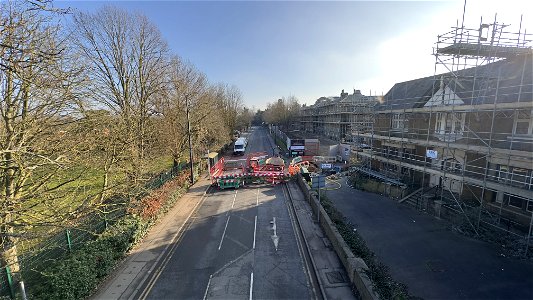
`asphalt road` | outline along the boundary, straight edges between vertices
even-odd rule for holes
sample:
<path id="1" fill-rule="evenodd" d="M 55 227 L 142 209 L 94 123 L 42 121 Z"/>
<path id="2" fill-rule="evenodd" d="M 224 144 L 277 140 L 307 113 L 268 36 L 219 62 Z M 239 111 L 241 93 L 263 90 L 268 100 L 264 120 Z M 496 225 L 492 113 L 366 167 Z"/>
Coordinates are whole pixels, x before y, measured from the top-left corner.
<path id="1" fill-rule="evenodd" d="M 287 208 L 286 199 L 280 186 L 262 185 L 223 190 L 211 189 L 205 200 L 190 220 L 186 231 L 169 254 L 160 272 L 153 275 L 144 288 L 145 299 L 308 299 L 312 297 L 308 281 L 308 276 L 301 257 Z M 247 152 L 272 151 L 272 146 L 268 139 L 264 128 L 259 128 L 248 135 L 249 140 Z"/>
<path id="2" fill-rule="evenodd" d="M 393 278 L 408 285 L 410 292 L 416 296 L 428 299 L 533 299 L 533 262 L 504 257 L 494 245 L 460 235 L 447 229 L 446 223 L 382 196 L 352 189 L 346 186 L 343 178 L 341 189 L 325 192 L 339 210 L 353 223 L 370 248 L 382 262 L 389 266 Z"/>

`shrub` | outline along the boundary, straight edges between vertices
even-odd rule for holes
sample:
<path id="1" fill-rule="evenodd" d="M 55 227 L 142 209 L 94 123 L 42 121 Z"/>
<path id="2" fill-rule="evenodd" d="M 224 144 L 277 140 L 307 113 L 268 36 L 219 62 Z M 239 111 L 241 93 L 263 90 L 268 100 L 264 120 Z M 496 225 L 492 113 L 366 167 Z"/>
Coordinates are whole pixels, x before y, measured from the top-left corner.
<path id="1" fill-rule="evenodd" d="M 116 264 L 133 246 L 143 236 L 147 228 L 147 224 L 137 217 L 127 216 L 119 221 L 96 240 L 88 242 L 83 248 L 70 252 L 65 259 L 54 261 L 41 274 L 38 286 L 31 290 L 31 298 L 42 299 L 80 299 L 88 297 L 93 291 L 101 280 L 107 276 Z"/>
<path id="2" fill-rule="evenodd" d="M 50 262 L 44 270 L 33 270 L 39 273 L 37 283 L 29 289 L 30 298 L 39 299 L 82 299 L 91 295 L 97 286 L 111 271 L 114 267 L 145 235 L 150 227 L 159 217 L 170 209 L 176 201 L 189 187 L 189 172 L 183 171 L 174 179 L 167 182 L 157 190 L 153 191 L 127 210 L 128 214 L 118 221 L 99 236 L 96 240 L 88 242 L 80 248 L 70 252 L 63 259 Z"/>
<path id="3" fill-rule="evenodd" d="M 183 171 L 175 179 L 168 181 L 159 188 L 151 192 L 137 203 L 134 207 L 130 209 L 130 213 L 141 216 L 145 220 L 150 221 L 154 221 L 164 212 L 168 211 L 168 207 L 167 203 L 169 202 L 173 204 L 176 198 L 180 195 L 182 190 L 188 188 L 190 184 L 189 181 L 190 171 Z"/>

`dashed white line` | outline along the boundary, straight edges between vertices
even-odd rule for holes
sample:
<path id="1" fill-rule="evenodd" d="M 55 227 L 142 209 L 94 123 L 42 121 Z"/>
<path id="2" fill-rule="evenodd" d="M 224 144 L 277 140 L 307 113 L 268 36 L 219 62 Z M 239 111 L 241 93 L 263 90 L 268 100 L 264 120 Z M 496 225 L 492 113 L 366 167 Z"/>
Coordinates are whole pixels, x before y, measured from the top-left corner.
<path id="1" fill-rule="evenodd" d="M 207 296 L 210 284 L 212 277 L 212 275 L 210 275 L 206 289 L 204 295 L 203 300 L 206 300 L 207 298 Z"/>
<path id="2" fill-rule="evenodd" d="M 253 290 L 253 271 L 250 276 L 250 286 L 249 295 L 249 299 L 252 300 Z"/>
<path id="3" fill-rule="evenodd" d="M 256 241 L 256 236 L 257 220 L 257 216 L 255 216 L 254 227 L 254 232 L 253 245 L 253 249 L 255 249 Z"/>
<path id="4" fill-rule="evenodd" d="M 237 190 L 235 190 L 235 192 L 231 208 L 232 210 L 234 208 L 235 200 L 236 200 Z"/>
<path id="5" fill-rule="evenodd" d="M 256 206 L 258 206 L 259 191 L 259 187 L 257 190 L 256 197 Z"/>
<path id="6" fill-rule="evenodd" d="M 228 215 L 228 219 L 227 219 L 223 233 L 221 240 L 219 244 L 218 250 L 220 250 L 222 245 L 223 239 L 224 241 L 225 231 L 226 233 L 227 228 L 230 218 L 231 215 Z"/>

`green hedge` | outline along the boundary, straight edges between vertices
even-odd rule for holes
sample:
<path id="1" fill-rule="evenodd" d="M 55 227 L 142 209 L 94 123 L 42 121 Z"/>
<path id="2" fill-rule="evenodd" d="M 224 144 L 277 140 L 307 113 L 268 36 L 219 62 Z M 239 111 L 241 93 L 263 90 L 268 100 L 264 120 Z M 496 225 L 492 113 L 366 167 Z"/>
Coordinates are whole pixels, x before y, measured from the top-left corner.
<path id="1" fill-rule="evenodd" d="M 41 279 L 29 298 L 38 299 L 82 299 L 87 297 L 93 293 L 99 282 L 109 274 L 113 268 L 125 255 L 144 235 L 148 228 L 148 224 L 144 221 L 137 217 L 131 216 L 127 216 L 119 221 L 97 239 L 87 243 L 85 247 L 71 252 L 64 259 L 53 262 L 42 272 Z"/>

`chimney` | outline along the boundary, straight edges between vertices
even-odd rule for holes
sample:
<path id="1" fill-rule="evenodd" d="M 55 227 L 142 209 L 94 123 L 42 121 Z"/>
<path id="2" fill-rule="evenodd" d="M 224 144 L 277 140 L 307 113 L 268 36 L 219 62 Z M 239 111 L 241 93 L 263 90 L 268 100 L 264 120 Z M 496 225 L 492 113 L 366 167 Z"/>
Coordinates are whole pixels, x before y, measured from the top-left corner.
<path id="1" fill-rule="evenodd" d="M 342 89 L 340 97 L 341 97 L 341 99 L 345 98 L 348 94 L 349 93 L 345 93 L 344 90 L 345 89 Z"/>

